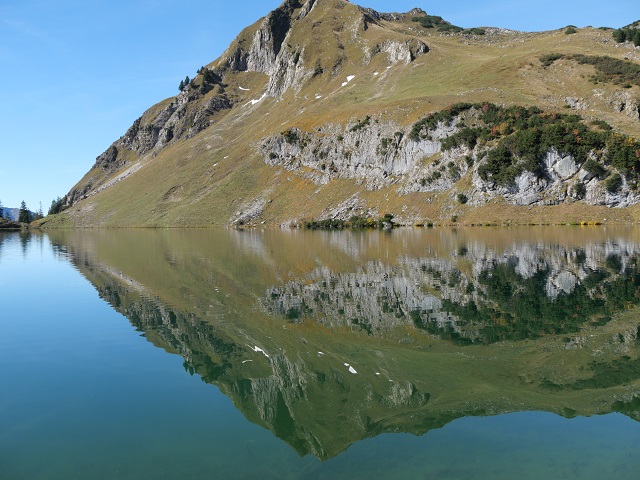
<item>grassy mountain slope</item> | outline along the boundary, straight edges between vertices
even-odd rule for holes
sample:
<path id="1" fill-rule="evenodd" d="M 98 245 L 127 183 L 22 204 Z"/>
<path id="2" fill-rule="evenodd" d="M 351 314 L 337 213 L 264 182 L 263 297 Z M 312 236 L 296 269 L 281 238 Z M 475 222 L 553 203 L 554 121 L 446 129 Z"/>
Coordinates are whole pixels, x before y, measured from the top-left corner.
<path id="1" fill-rule="evenodd" d="M 547 112 L 578 113 L 588 122 L 595 119 L 607 122 L 616 131 L 637 139 L 640 135 L 637 111 L 640 85 L 592 80 L 597 68 L 572 60 L 571 55 L 607 56 L 640 66 L 640 57 L 630 44 L 615 44 L 610 30 L 587 28 L 570 35 L 561 30 L 537 33 L 524 33 L 487 28 L 484 35 L 445 33 L 414 21 L 427 15 L 418 9 L 403 15 L 382 15 L 342 0 L 287 0 L 280 8 L 243 31 L 219 59 L 207 65 L 183 92 L 150 108 L 126 134 L 97 159 L 96 164 L 63 200 L 68 208 L 62 215 L 45 220 L 46 226 L 202 226 L 231 224 L 285 224 L 334 215 L 344 201 L 352 199 L 365 214 L 391 212 L 407 223 L 418 221 L 450 222 L 453 216 L 463 223 L 509 222 L 634 221 L 640 214 L 637 206 L 613 209 L 580 201 L 540 202 L 518 207 L 504 198 L 500 191 L 490 189 L 488 201 L 463 206 L 455 200 L 457 192 L 472 188 L 472 175 L 463 176 L 445 189 L 409 193 L 400 187 L 415 179 L 410 172 L 373 186 L 365 180 L 339 174 L 327 182 L 313 181 L 306 166 L 269 165 L 259 147 L 268 139 L 292 128 L 326 137 L 333 143 L 364 119 L 407 136 L 415 121 L 458 102 L 490 102 L 501 105 L 536 106 Z M 548 66 L 540 59 L 551 54 L 563 55 Z M 351 153 L 358 154 L 358 139 L 354 139 Z"/>

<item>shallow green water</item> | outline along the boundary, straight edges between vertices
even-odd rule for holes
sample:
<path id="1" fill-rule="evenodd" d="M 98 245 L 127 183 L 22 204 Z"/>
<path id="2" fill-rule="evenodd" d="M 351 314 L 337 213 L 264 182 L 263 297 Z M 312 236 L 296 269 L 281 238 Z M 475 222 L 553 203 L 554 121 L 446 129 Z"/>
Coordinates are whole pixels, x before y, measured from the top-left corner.
<path id="1" fill-rule="evenodd" d="M 0 479 L 347 478 L 511 479 L 516 478 L 632 479 L 640 475 L 640 400 L 640 313 L 640 232 L 632 229 L 567 228 L 528 229 L 414 230 L 383 232 L 177 231 L 81 231 L 26 235 L 0 233 Z"/>

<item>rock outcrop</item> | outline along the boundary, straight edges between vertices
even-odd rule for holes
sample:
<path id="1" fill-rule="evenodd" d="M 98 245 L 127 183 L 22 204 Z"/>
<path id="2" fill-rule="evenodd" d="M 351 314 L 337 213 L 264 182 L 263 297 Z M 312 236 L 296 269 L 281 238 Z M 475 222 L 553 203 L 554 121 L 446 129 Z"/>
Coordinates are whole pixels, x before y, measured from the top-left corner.
<path id="1" fill-rule="evenodd" d="M 477 121 L 477 112 L 472 109 L 449 121 L 440 121 L 417 137 L 407 127 L 369 116 L 346 125 L 326 124 L 311 132 L 306 132 L 294 127 L 265 139 L 259 146 L 259 151 L 267 165 L 282 167 L 321 186 L 337 178 L 353 179 L 371 191 L 395 185 L 399 194 L 438 192 L 451 192 L 452 199 L 461 193 L 469 205 L 484 205 L 499 197 L 513 205 L 555 205 L 565 202 L 583 201 L 592 205 L 604 205 L 610 207 L 626 207 L 640 202 L 640 193 L 612 167 L 609 173 L 619 175 L 620 183 L 613 188 L 604 180 L 609 177 L 591 173 L 569 153 L 562 153 L 553 147 L 548 149 L 535 173 L 525 169 L 506 185 L 481 176 L 481 167 L 488 152 L 496 146 L 477 145 L 472 148 L 463 144 L 443 149 L 443 143 L 463 130 L 465 123 Z M 593 151 L 590 158 L 600 161 L 603 153 Z M 459 181 L 466 177 L 471 181 L 459 188 Z"/>
<path id="2" fill-rule="evenodd" d="M 263 73 L 269 76 L 269 81 L 266 91 L 267 96 L 279 97 L 287 90 L 292 87 L 301 88 L 305 79 L 313 75 L 314 71 L 304 66 L 304 47 L 293 48 L 285 44 L 291 33 L 292 22 L 304 19 L 314 7 L 316 0 L 308 0 L 303 5 L 297 0 L 287 0 L 279 7 L 267 15 L 259 26 L 248 47 L 243 40 L 234 45 L 223 56 L 226 63 L 225 67 L 233 71 L 250 71 Z"/>
<path id="3" fill-rule="evenodd" d="M 630 92 L 617 92 L 609 98 L 609 102 L 615 111 L 624 113 L 628 116 L 637 120 L 640 120 L 640 99 L 636 97 Z"/>

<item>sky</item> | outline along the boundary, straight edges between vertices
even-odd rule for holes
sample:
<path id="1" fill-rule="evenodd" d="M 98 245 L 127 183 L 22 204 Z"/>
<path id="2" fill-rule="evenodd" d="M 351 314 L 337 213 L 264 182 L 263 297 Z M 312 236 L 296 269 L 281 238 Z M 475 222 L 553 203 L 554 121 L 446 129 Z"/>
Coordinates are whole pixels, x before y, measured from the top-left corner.
<path id="1" fill-rule="evenodd" d="M 247 0 L 231 2 L 216 0 L 192 0 L 185 2 L 156 0 L 0 0 L 0 200 L 4 207 L 18 207 L 23 199 L 31 211 L 37 211 L 41 202 L 45 214 L 54 198 L 64 195 L 93 165 L 96 157 L 118 139 L 145 110 L 161 100 L 176 94 L 180 80 L 218 57 L 242 29 L 277 7 L 281 0 Z M 359 0 L 351 2 L 383 12 L 405 12 L 417 7 L 463 27 L 492 26 L 529 31 L 551 30 L 568 25 L 622 27 L 640 18 L 637 0 L 613 0 L 608 2 L 584 0 L 517 2 L 510 0 L 469 1 L 465 0 Z"/>

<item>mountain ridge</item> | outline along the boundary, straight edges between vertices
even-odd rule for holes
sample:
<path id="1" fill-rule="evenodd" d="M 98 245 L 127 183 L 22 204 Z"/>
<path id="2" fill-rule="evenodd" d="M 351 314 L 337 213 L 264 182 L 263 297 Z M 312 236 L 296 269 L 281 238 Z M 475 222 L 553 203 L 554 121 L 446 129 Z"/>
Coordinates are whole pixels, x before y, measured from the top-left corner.
<path id="1" fill-rule="evenodd" d="M 603 121 L 632 139 L 638 138 L 640 85 L 619 85 L 591 80 L 593 67 L 576 62 L 571 55 L 587 52 L 638 65 L 640 56 L 613 41 L 609 31 L 586 28 L 571 36 L 561 31 L 527 33 L 488 28 L 468 31 L 439 30 L 430 23 L 435 19 L 417 8 L 405 14 L 384 14 L 341 0 L 288 0 L 265 17 L 242 31 L 220 58 L 199 69 L 194 79 L 175 97 L 162 101 L 145 112 L 121 138 L 98 157 L 92 169 L 62 200 L 67 210 L 58 218 L 45 220 L 47 225 L 110 226 L 196 226 L 238 224 L 298 224 L 304 218 L 337 215 L 349 216 L 353 211 L 340 205 L 356 202 L 362 215 L 376 215 L 390 210 L 402 223 L 467 221 L 505 221 L 521 218 L 518 206 L 549 208 L 548 200 L 525 201 L 514 178 L 516 201 L 511 201 L 500 188 L 481 186 L 464 175 L 430 194 L 407 187 L 425 179 L 407 172 L 386 182 L 376 182 L 376 175 L 355 178 L 346 171 L 319 183 L 311 180 L 309 157 L 321 166 L 320 150 L 304 152 L 308 163 L 291 167 L 275 160 L 263 147 L 285 131 L 325 138 L 325 143 L 337 145 L 348 138 L 350 156 L 364 159 L 384 176 L 385 150 L 399 133 L 405 142 L 415 121 L 460 102 L 494 103 L 499 105 L 540 106 L 543 110 L 580 113 L 586 122 Z M 611 168 L 611 174 L 621 174 L 624 199 L 609 200 L 602 183 L 596 201 L 555 197 L 559 221 L 602 220 L 630 221 L 636 218 L 638 198 L 625 173 Z M 414 166 L 436 162 L 436 156 L 446 156 L 440 142 L 458 131 L 453 127 L 426 151 L 419 148 L 412 160 Z M 500 205 L 488 216 L 477 200 L 466 205 L 456 201 L 457 196 L 485 198 Z M 334 152 L 333 164 L 338 168 L 347 156 L 346 147 Z M 557 53 L 560 57 L 547 65 L 540 58 Z M 469 152 L 452 159 L 459 169 Z M 372 123 L 354 131 L 350 130 L 368 117 Z M 632 206 L 608 214 L 613 206 Z M 520 179 L 528 190 L 535 181 Z M 563 178 L 559 190 L 572 188 Z M 554 176 L 545 170 L 543 177 L 552 180 Z M 132 196 L 134 201 L 123 201 L 123 196 Z"/>

